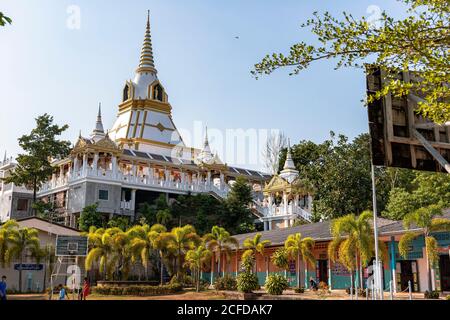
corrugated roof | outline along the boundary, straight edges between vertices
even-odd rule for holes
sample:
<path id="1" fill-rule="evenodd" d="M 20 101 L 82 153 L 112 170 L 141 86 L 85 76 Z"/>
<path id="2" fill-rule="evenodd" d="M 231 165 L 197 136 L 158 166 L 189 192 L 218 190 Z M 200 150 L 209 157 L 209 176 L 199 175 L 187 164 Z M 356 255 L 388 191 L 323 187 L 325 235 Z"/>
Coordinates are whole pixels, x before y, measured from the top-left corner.
<path id="1" fill-rule="evenodd" d="M 262 236 L 262 240 L 268 240 L 272 242 L 272 246 L 278 246 L 283 244 L 289 235 L 298 233 L 302 233 L 302 237 L 310 237 L 317 241 L 324 241 L 332 239 L 331 232 L 331 221 L 327 220 L 322 222 L 307 224 L 299 226 L 274 230 L 244 234 L 237 235 L 233 236 L 239 241 L 241 247 L 245 239 L 249 238 L 253 238 L 256 234 L 260 233 Z M 383 227 L 397 223 L 394 221 L 382 218 L 378 218 L 377 222 L 380 229 Z"/>

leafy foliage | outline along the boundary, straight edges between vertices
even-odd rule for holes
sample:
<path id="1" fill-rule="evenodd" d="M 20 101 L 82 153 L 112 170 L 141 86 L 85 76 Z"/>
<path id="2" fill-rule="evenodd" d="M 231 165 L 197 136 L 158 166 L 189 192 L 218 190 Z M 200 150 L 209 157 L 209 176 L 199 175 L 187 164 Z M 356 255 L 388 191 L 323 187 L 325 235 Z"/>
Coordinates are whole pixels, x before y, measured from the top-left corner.
<path id="1" fill-rule="evenodd" d="M 227 197 L 224 201 L 226 212 L 222 226 L 229 230 L 231 234 L 235 234 L 239 232 L 245 232 L 249 230 L 243 230 L 245 226 L 253 222 L 252 214 L 248 206 L 253 201 L 252 190 L 248 183 L 248 180 L 243 177 L 238 177 L 235 183 L 233 184 Z"/>
<path id="2" fill-rule="evenodd" d="M 287 270 L 289 267 L 288 251 L 284 248 L 279 248 L 272 254 L 271 259 L 272 263 L 277 267 L 284 270 Z"/>
<path id="3" fill-rule="evenodd" d="M 441 207 L 446 207 L 450 206 L 450 175 L 441 173 L 414 172 L 414 176 L 408 189 L 404 188 L 396 188 L 392 189 L 389 195 L 389 200 L 387 204 L 386 209 L 383 213 L 383 216 L 396 220 L 401 220 L 410 213 L 420 208 L 435 204 Z"/>
<path id="4" fill-rule="evenodd" d="M 237 282 L 236 278 L 228 274 L 226 274 L 222 277 L 215 278 L 214 287 L 217 290 L 222 290 L 233 291 L 237 290 Z"/>
<path id="5" fill-rule="evenodd" d="M 5 26 L 6 24 L 10 24 L 12 23 L 12 19 L 6 16 L 1 12 L 0 13 L 0 26 Z"/>
<path id="6" fill-rule="evenodd" d="M 267 278 L 265 284 L 265 288 L 269 294 L 274 295 L 282 295 L 283 291 L 287 289 L 289 286 L 287 279 L 283 276 L 279 274 L 270 274 Z"/>
<path id="7" fill-rule="evenodd" d="M 239 274 L 237 278 L 237 289 L 242 292 L 247 293 L 251 293 L 255 290 L 259 289 L 260 288 L 257 275 L 255 273 L 247 272 L 247 271 Z"/>
<path id="8" fill-rule="evenodd" d="M 270 245 L 272 241 L 268 240 L 262 240 L 262 234 L 258 233 L 252 238 L 248 238 L 244 240 L 243 244 L 244 248 L 251 250 L 255 255 L 259 253 L 262 256 L 264 256 L 265 247 Z M 255 266 L 257 270 L 256 260 L 255 261 Z"/>
<path id="9" fill-rule="evenodd" d="M 127 287 L 110 286 L 94 287 L 92 290 L 94 294 L 103 295 L 126 296 L 147 296 L 164 295 L 176 293 L 181 292 L 183 288 L 180 284 L 169 284 L 162 286 L 125 286 Z"/>
<path id="10" fill-rule="evenodd" d="M 395 20 L 383 12 L 379 20 L 374 23 L 364 17 L 357 19 L 351 14 L 344 12 L 341 20 L 326 12 L 322 15 L 316 12 L 302 27 L 311 28 L 312 33 L 317 37 L 319 45 L 315 46 L 302 42 L 293 45 L 288 55 L 280 54 L 267 55 L 261 62 L 255 65 L 254 75 L 270 74 L 275 70 L 282 67 L 293 67 L 291 75 L 299 73 L 316 61 L 331 59 L 337 59 L 336 69 L 343 67 L 361 67 L 364 62 L 372 61 L 376 65 L 387 71 L 387 84 L 384 89 L 368 97 L 369 102 L 382 97 L 391 92 L 396 96 L 404 96 L 412 92 L 424 97 L 424 101 L 419 103 L 419 111 L 425 116 L 440 124 L 450 120 L 450 111 L 449 104 L 450 88 L 443 83 L 450 83 L 449 44 L 450 8 L 447 0 L 403 0 L 409 7 L 408 16 L 401 20 Z M 414 70 L 420 72 L 421 81 L 408 83 L 399 80 L 394 76 L 404 70 Z"/>
<path id="11" fill-rule="evenodd" d="M 202 269 L 206 263 L 210 258 L 212 254 L 210 250 L 208 250 L 204 245 L 200 245 L 193 249 L 187 251 L 185 260 L 187 265 L 194 271 L 195 275 L 196 289 L 198 293 L 200 290 L 200 274 Z"/>
<path id="12" fill-rule="evenodd" d="M 239 246 L 239 242 L 233 237 L 230 234 L 225 228 L 217 226 L 213 226 L 210 233 L 206 234 L 203 238 L 206 243 L 208 248 L 213 252 L 215 257 L 218 262 L 218 272 L 221 273 L 221 261 L 222 255 L 224 252 L 228 260 L 232 251 L 232 250 L 237 248 Z"/>
<path id="13" fill-rule="evenodd" d="M 53 117 L 47 114 L 45 114 L 36 118 L 36 126 L 29 135 L 24 135 L 18 139 L 19 145 L 25 153 L 19 154 L 16 160 L 17 166 L 10 176 L 2 179 L 7 183 L 13 183 L 19 186 L 25 186 L 33 191 L 33 203 L 36 202 L 36 192 L 42 186 L 44 182 L 48 181 L 48 177 L 56 170 L 50 163 L 51 159 L 62 159 L 69 153 L 70 147 L 70 142 L 55 139 L 59 136 L 69 127 L 67 125 L 59 126 L 53 123 Z"/>
<path id="14" fill-rule="evenodd" d="M 125 230 L 129 228 L 130 226 L 130 221 L 128 217 L 115 216 L 106 223 L 108 224 L 106 224 L 108 228 L 118 228 L 122 230 Z"/>
<path id="15" fill-rule="evenodd" d="M 98 204 L 91 204 L 93 205 L 86 206 L 82 211 L 79 220 L 79 228 L 80 230 L 85 232 L 89 231 L 90 227 L 102 228 L 104 224 L 104 220 L 102 215 L 98 211 Z"/>

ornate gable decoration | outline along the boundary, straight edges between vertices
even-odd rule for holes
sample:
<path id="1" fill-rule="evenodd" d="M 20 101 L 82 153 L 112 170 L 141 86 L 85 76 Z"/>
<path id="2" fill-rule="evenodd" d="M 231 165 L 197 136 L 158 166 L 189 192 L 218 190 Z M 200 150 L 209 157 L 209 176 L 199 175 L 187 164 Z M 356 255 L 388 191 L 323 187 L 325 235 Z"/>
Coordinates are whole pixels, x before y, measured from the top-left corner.
<path id="1" fill-rule="evenodd" d="M 108 135 L 106 135 L 106 137 L 100 140 L 93 145 L 100 149 L 106 149 L 109 151 L 118 151 L 120 150 L 116 143 L 110 139 Z"/>
<path id="2" fill-rule="evenodd" d="M 96 142 L 94 140 L 86 138 L 80 136 L 71 152 L 73 154 L 85 152 L 109 152 L 115 154 L 121 154 L 121 149 L 115 142 L 110 139 L 107 133 L 106 136 Z"/>

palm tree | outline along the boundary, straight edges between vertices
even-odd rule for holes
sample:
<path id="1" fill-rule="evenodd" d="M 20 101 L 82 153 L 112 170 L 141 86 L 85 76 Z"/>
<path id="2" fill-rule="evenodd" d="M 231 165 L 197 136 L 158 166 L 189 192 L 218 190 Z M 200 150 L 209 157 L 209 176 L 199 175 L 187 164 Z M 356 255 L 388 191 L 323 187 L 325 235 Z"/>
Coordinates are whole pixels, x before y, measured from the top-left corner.
<path id="1" fill-rule="evenodd" d="M 31 257 L 37 257 L 39 254 L 40 246 L 40 242 L 38 236 L 38 230 L 31 228 L 23 228 L 21 229 L 11 229 L 8 238 L 9 246 L 7 252 L 7 262 L 9 262 L 13 259 L 17 259 L 20 265 L 19 270 L 19 291 L 22 292 L 22 264 L 24 263 L 27 253 L 31 253 Z"/>
<path id="2" fill-rule="evenodd" d="M 150 226 L 146 224 L 142 225 L 137 225 L 129 229 L 127 233 L 130 238 L 130 248 L 132 259 L 132 263 L 139 259 L 145 271 L 145 277 L 148 281 L 148 266 L 149 264 L 151 251 L 154 249 L 154 243 L 153 239 L 149 237 L 150 230 Z"/>
<path id="3" fill-rule="evenodd" d="M 9 237 L 11 233 L 12 230 L 18 228 L 18 223 L 14 220 L 9 220 L 1 226 L 0 227 L 0 263 L 3 268 L 5 267 L 7 260 L 7 253 L 9 245 Z"/>
<path id="4" fill-rule="evenodd" d="M 172 219 L 172 216 L 169 209 L 165 209 L 163 210 L 159 210 L 156 215 L 156 220 L 158 224 L 165 225 Z"/>
<path id="5" fill-rule="evenodd" d="M 111 263 L 112 267 L 115 267 L 115 273 L 119 280 L 126 279 L 129 273 L 132 260 L 132 253 L 129 246 L 131 238 L 127 233 L 118 228 L 110 228 L 112 229 L 107 229 L 107 233 L 111 234 L 112 238 L 112 246 L 113 252 L 110 263 Z"/>
<path id="6" fill-rule="evenodd" d="M 434 232 L 441 232 L 450 231 L 450 220 L 448 219 L 438 217 L 443 215 L 442 208 L 437 205 L 429 205 L 431 206 L 421 208 L 406 215 L 403 221 L 406 229 L 410 229 L 412 225 L 414 225 L 422 230 L 418 231 L 408 231 L 402 236 L 399 242 L 399 252 L 405 259 L 409 252 L 412 241 L 420 236 L 423 236 L 425 241 L 425 248 L 428 273 L 428 290 L 431 291 L 432 289 L 431 269 L 434 267 L 438 260 L 438 246 L 436 238 L 433 235 Z"/>
<path id="7" fill-rule="evenodd" d="M 204 240 L 207 244 L 207 248 L 212 251 L 213 251 L 215 256 L 218 263 L 218 272 L 220 276 L 222 270 L 221 261 L 222 253 L 225 253 L 228 259 L 232 249 L 231 245 L 235 247 L 239 245 L 237 240 L 233 237 L 230 234 L 225 228 L 217 226 L 213 226 L 211 232 L 204 236 Z M 213 277 L 214 271 L 212 268 L 211 273 L 211 285 L 213 282 Z M 222 277 L 224 274 L 223 270 Z"/>
<path id="8" fill-rule="evenodd" d="M 150 233 L 149 231 L 148 237 L 152 244 L 153 249 L 158 250 L 159 254 L 160 264 L 160 284 L 162 287 L 164 280 L 164 261 L 163 256 L 164 258 L 164 252 L 167 248 L 166 249 L 166 244 L 162 239 L 162 234 L 166 233 L 167 231 L 166 227 L 164 225 L 158 224 L 154 224 L 150 229 Z"/>
<path id="9" fill-rule="evenodd" d="M 47 282 L 47 273 L 49 269 L 51 272 L 56 261 L 55 249 L 52 245 L 48 244 L 47 245 L 39 250 L 39 254 L 36 258 L 36 263 L 38 263 L 42 260 L 44 260 L 44 264 L 43 285 L 43 290 L 47 289 L 46 288 Z"/>
<path id="10" fill-rule="evenodd" d="M 289 267 L 289 259 L 288 261 L 289 256 L 288 252 L 285 247 L 277 249 L 272 255 L 271 258 L 272 263 L 277 267 L 283 270 L 284 270 L 285 278 L 287 275 L 287 270 Z"/>
<path id="11" fill-rule="evenodd" d="M 252 238 L 249 238 L 245 239 L 243 244 L 244 248 L 252 250 L 255 255 L 255 268 L 257 273 L 257 253 L 258 253 L 262 256 L 264 256 L 264 253 L 265 247 L 270 245 L 272 241 L 268 240 L 261 240 L 262 235 L 259 233 Z"/>
<path id="12" fill-rule="evenodd" d="M 364 211 L 358 217 L 352 214 L 341 217 L 333 221 L 331 227 L 331 231 L 333 239 L 329 244 L 328 253 L 334 263 L 336 259 L 336 253 L 338 253 L 339 260 L 349 271 L 351 275 L 351 291 L 353 294 L 353 287 L 354 283 L 353 278 L 354 272 L 359 269 L 359 273 L 360 287 L 363 288 L 363 280 L 362 267 L 367 265 L 374 253 L 374 237 L 371 223 L 373 216 L 372 212 L 368 211 Z M 379 240 L 380 256 L 382 260 L 386 256 L 386 246 Z"/>
<path id="13" fill-rule="evenodd" d="M 186 225 L 182 227 L 175 227 L 168 234 L 167 232 L 161 235 L 162 240 L 166 245 L 169 249 L 173 249 L 176 253 L 176 261 L 177 277 L 180 278 L 182 269 L 182 261 L 184 256 L 187 251 L 193 249 L 200 241 L 200 237 L 197 235 L 194 227 L 190 225 Z"/>
<path id="14" fill-rule="evenodd" d="M 96 229 L 95 227 L 91 227 L 88 234 L 87 233 L 90 249 L 85 261 L 85 267 L 88 272 L 93 268 L 94 264 L 99 264 L 99 270 L 103 275 L 104 280 L 108 280 L 108 279 L 111 274 L 112 267 L 111 260 L 114 253 L 114 247 L 113 240 L 111 232 L 113 230 L 106 230 L 102 228 Z"/>
<path id="15" fill-rule="evenodd" d="M 300 289 L 300 261 L 304 259 L 306 273 L 308 264 L 315 265 L 315 259 L 312 251 L 316 242 L 310 237 L 302 238 L 301 233 L 289 235 L 284 244 L 286 250 L 289 257 L 296 260 L 297 264 L 297 284 Z"/>
<path id="16" fill-rule="evenodd" d="M 187 251 L 185 260 L 187 265 L 193 270 L 195 274 L 196 286 L 196 291 L 199 292 L 200 290 L 200 281 L 201 277 L 200 276 L 201 270 L 205 264 L 210 258 L 213 253 L 203 245 L 201 245 L 196 248 Z"/>

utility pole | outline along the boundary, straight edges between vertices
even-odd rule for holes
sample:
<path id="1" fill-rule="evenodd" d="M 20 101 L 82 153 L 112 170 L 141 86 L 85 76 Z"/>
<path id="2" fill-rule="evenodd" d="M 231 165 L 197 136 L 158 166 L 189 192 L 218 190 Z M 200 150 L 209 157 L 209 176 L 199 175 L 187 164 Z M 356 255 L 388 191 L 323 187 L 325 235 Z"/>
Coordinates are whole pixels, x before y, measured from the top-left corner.
<path id="1" fill-rule="evenodd" d="M 377 295 L 378 289 L 380 294 L 380 300 L 383 300 L 383 291 L 381 281 L 381 266 L 379 262 L 379 254 L 378 241 L 377 218 L 377 203 L 376 194 L 375 171 L 375 166 L 372 164 L 371 168 L 372 182 L 373 205 L 373 227 L 374 231 L 375 251 L 375 270 L 374 274 L 375 278 L 375 295 Z"/>

